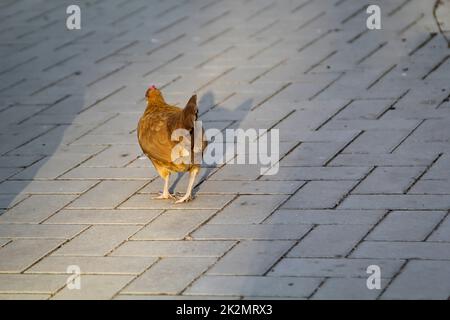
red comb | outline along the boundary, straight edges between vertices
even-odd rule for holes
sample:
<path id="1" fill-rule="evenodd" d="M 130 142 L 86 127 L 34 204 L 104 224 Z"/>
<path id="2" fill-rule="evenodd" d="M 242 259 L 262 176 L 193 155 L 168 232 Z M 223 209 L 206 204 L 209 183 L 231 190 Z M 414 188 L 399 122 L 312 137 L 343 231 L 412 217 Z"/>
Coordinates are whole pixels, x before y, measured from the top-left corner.
<path id="1" fill-rule="evenodd" d="M 148 89 L 156 89 L 155 85 L 153 85 Z"/>

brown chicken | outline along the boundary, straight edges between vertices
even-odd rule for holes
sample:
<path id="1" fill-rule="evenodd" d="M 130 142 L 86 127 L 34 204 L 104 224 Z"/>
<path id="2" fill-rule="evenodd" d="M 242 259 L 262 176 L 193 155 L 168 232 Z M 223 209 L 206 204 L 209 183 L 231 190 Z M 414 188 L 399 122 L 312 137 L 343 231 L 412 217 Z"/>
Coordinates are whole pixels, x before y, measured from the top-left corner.
<path id="1" fill-rule="evenodd" d="M 184 109 L 173 106 L 166 103 L 160 91 L 154 85 L 146 91 L 147 105 L 146 109 L 139 121 L 137 133 L 139 143 L 144 153 L 151 161 L 159 174 L 164 181 L 164 188 L 162 194 L 155 199 L 176 199 L 175 196 L 169 193 L 169 178 L 171 173 L 180 172 L 189 172 L 190 174 L 188 186 L 186 194 L 175 202 L 177 203 L 186 202 L 192 199 L 192 190 L 196 176 L 200 169 L 201 160 L 199 161 L 206 146 L 206 142 L 203 129 L 198 127 L 196 122 L 198 112 L 196 95 L 192 96 Z"/>

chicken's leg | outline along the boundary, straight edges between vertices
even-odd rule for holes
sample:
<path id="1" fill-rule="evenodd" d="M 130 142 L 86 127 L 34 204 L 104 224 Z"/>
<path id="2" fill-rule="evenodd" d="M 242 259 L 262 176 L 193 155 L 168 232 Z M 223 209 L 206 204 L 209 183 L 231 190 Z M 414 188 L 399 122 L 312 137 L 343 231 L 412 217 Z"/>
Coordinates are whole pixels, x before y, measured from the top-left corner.
<path id="1" fill-rule="evenodd" d="M 167 199 L 172 198 L 170 199 L 175 199 L 175 196 L 169 193 L 169 180 L 170 174 L 168 174 L 163 178 L 165 182 L 164 181 L 164 186 L 163 193 L 158 196 L 153 198 L 154 199 Z"/>
<path id="2" fill-rule="evenodd" d="M 192 191 L 196 176 L 199 170 L 199 168 L 193 168 L 190 172 L 190 174 L 188 186 L 186 194 L 181 198 L 174 203 L 177 203 L 187 202 L 191 200 L 192 200 Z"/>

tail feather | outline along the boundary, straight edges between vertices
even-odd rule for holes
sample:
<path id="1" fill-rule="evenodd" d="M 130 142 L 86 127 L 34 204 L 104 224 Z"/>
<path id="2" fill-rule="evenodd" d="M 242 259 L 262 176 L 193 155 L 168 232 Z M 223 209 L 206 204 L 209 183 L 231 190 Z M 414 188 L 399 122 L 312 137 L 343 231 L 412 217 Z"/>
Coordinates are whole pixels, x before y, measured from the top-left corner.
<path id="1" fill-rule="evenodd" d="M 182 124 L 183 128 L 190 130 L 194 128 L 195 120 L 196 122 L 198 114 L 197 101 L 197 96 L 194 94 L 190 99 L 187 104 L 185 108 L 183 109 Z"/>

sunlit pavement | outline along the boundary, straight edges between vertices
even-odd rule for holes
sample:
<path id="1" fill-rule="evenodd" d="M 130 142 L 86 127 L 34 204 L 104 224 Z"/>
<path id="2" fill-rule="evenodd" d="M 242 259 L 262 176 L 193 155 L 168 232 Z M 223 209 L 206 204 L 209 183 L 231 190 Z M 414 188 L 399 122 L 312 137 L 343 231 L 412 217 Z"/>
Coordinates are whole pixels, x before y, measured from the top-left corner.
<path id="1" fill-rule="evenodd" d="M 0 11 L 0 299 L 68 299 L 241 298 L 374 299 L 411 298 L 447 299 L 450 295 L 450 88 L 450 50 L 433 17 L 431 1 L 414 0 L 376 1 L 381 9 L 381 30 L 369 30 L 366 25 L 368 0 L 306 0 L 286 1 L 226 0 L 150 1 L 106 0 L 82 2 L 80 31 L 66 29 L 68 1 L 2 1 Z M 201 120 L 206 128 L 279 129 L 279 173 L 262 176 L 259 164 L 210 166 L 201 171 L 194 201 L 184 204 L 152 199 L 162 188 L 162 181 L 138 147 L 135 129 L 139 117 L 145 108 L 144 93 L 151 84 L 161 88 L 168 102 L 183 106 L 194 91 L 198 94 Z M 177 180 L 175 192 L 185 192 L 187 176 Z"/>

